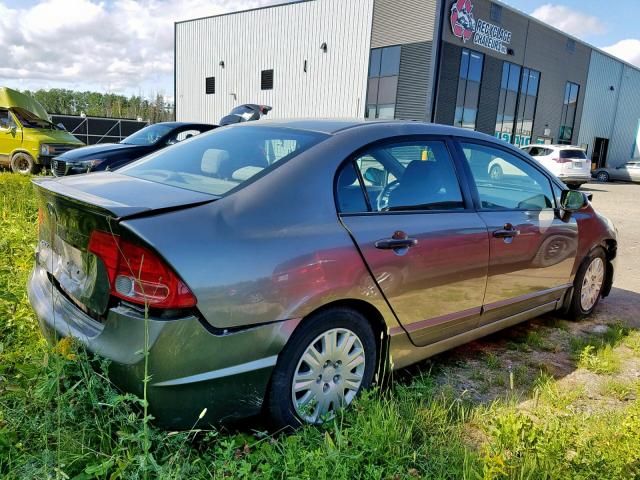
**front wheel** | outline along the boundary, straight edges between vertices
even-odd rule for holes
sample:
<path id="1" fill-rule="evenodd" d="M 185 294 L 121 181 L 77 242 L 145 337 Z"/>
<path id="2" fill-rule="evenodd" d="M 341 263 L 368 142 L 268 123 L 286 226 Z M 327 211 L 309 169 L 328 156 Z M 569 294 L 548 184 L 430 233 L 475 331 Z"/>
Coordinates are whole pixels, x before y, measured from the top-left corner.
<path id="1" fill-rule="evenodd" d="M 29 154 L 22 152 L 14 154 L 11 160 L 11 169 L 14 173 L 23 174 L 21 175 L 35 174 L 39 172 L 40 166 L 36 164 L 33 158 Z"/>
<path id="2" fill-rule="evenodd" d="M 303 424 L 319 424 L 334 417 L 338 410 L 349 405 L 362 390 L 371 387 L 376 366 L 377 353 L 374 334 L 367 320 L 357 311 L 344 308 L 331 308 L 309 317 L 298 327 L 280 355 L 273 373 L 266 405 L 276 427 L 297 427 Z"/>
<path id="3" fill-rule="evenodd" d="M 577 320 L 592 313 L 597 305 L 600 299 L 606 276 L 607 261 L 604 251 L 600 246 L 590 253 L 588 257 L 584 260 L 577 273 L 574 282 L 573 294 L 568 313 L 570 318 Z"/>
<path id="4" fill-rule="evenodd" d="M 489 173 L 491 180 L 495 181 L 499 181 L 503 178 L 504 174 L 503 170 L 500 165 L 496 165 L 491 166 Z"/>

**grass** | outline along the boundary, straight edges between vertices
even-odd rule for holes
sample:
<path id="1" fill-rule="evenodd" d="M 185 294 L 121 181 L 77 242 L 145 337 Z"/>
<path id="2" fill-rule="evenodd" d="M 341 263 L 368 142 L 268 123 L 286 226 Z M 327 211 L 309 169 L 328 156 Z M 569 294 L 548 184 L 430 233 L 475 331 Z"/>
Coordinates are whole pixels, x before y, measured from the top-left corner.
<path id="1" fill-rule="evenodd" d="M 28 179 L 0 172 L 0 477 L 10 479 L 110 479 L 164 478 L 187 479 L 229 478 L 398 479 L 433 478 L 471 479 L 532 478 L 626 479 L 640 476 L 640 402 L 610 367 L 607 377 L 612 381 L 601 392 L 614 398 L 625 397 L 625 403 L 616 409 L 576 409 L 576 402 L 585 401 L 584 388 L 568 389 L 548 374 L 541 373 L 524 399 L 507 394 L 485 403 L 473 402 L 463 390 L 441 381 L 452 367 L 441 357 L 433 360 L 437 368 L 361 397 L 352 408 L 321 428 L 306 427 L 291 435 L 275 435 L 245 427 L 244 431 L 198 430 L 167 433 L 145 423 L 144 400 L 115 390 L 108 380 L 108 362 L 93 358 L 67 339 L 52 347 L 42 339 L 24 291 L 35 247 L 37 217 L 32 191 Z M 640 357 L 640 337 L 634 332 L 612 329 L 605 334 L 574 342 L 570 348 L 577 362 L 587 368 L 602 368 L 602 357 L 623 362 L 618 351 L 622 347 Z M 472 367 L 460 367 L 469 378 L 488 379 L 505 392 L 510 389 L 510 371 L 518 384 L 524 380 L 528 371 L 524 364 L 506 367 L 505 351 L 498 349 L 482 357 L 489 373 L 474 372 Z M 545 346 L 545 339 L 535 332 L 526 340 L 537 347 Z M 531 353 L 517 352 L 530 362 Z"/>

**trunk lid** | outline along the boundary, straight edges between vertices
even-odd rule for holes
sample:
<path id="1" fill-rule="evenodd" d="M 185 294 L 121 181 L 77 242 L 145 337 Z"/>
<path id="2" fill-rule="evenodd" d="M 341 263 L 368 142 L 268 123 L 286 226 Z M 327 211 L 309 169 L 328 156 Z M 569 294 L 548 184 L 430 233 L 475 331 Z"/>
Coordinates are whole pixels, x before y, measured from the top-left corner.
<path id="1" fill-rule="evenodd" d="M 100 316 L 106 312 L 110 297 L 109 279 L 103 262 L 87 250 L 92 231 L 99 230 L 120 236 L 119 221 L 125 218 L 190 207 L 213 201 L 218 197 L 127 176 L 112 172 L 107 172 L 61 178 L 34 178 L 39 208 L 39 241 L 36 252 L 36 263 L 47 271 L 63 292 L 69 296 L 84 312 Z"/>

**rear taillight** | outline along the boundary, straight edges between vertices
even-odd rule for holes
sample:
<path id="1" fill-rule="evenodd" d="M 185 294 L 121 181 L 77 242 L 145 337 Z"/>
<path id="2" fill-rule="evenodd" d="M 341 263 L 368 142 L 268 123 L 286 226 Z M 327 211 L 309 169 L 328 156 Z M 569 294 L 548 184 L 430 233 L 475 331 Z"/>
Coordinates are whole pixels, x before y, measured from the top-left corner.
<path id="1" fill-rule="evenodd" d="M 196 298 L 190 290 L 165 262 L 150 250 L 127 241 L 114 234 L 95 230 L 92 234 L 89 243 L 88 250 L 103 261 L 108 274 L 111 294 L 128 301 L 157 308 L 182 308 L 191 307 L 196 304 Z"/>

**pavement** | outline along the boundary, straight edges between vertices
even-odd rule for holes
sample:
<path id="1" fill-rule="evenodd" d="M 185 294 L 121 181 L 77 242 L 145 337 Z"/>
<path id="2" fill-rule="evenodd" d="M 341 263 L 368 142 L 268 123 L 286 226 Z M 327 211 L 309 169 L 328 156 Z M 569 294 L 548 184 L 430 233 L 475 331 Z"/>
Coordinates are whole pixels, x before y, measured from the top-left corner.
<path id="1" fill-rule="evenodd" d="M 610 295 L 601 302 L 597 310 L 596 317 L 617 317 L 624 323 L 636 328 L 640 328 L 640 184 L 622 183 L 591 183 L 583 186 L 582 190 L 593 194 L 592 204 L 596 210 L 614 222 L 618 231 L 618 254 L 614 282 L 614 287 Z"/>

